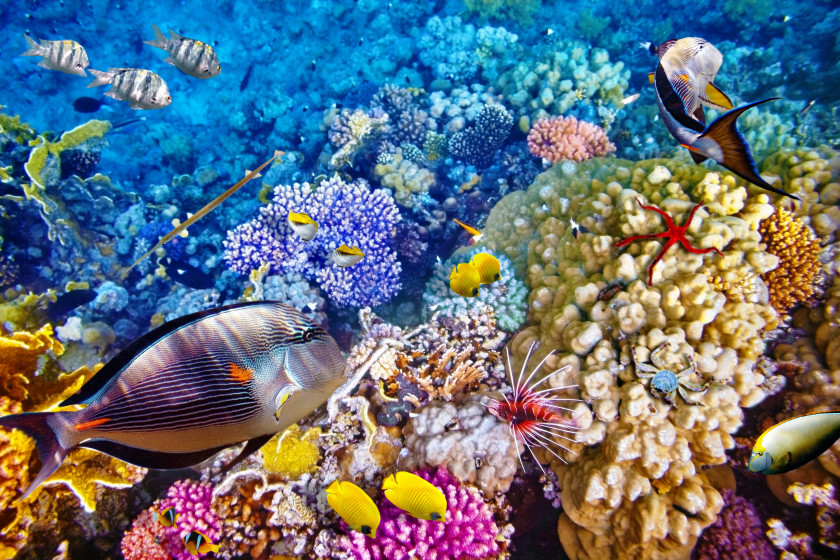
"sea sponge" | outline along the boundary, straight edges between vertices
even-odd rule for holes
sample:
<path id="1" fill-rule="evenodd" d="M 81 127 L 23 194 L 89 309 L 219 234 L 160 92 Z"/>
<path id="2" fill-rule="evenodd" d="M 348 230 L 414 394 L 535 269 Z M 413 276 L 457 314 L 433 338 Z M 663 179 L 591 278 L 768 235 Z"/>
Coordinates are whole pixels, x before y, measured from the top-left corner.
<path id="1" fill-rule="evenodd" d="M 295 480 L 305 473 L 311 473 L 317 470 L 321 456 L 318 446 L 318 439 L 321 434 L 320 428 L 311 428 L 304 433 L 296 423 L 283 432 L 274 436 L 261 449 L 263 460 L 263 465 L 267 472 L 279 475 L 291 480 Z"/>
<path id="2" fill-rule="evenodd" d="M 779 262 L 777 267 L 760 276 L 768 286 L 770 303 L 781 316 L 787 316 L 788 311 L 796 304 L 809 302 L 814 293 L 814 289 L 821 269 L 820 254 L 820 244 L 810 227 L 783 208 L 778 208 L 771 216 L 761 222 L 759 230 L 767 252 L 777 257 Z"/>

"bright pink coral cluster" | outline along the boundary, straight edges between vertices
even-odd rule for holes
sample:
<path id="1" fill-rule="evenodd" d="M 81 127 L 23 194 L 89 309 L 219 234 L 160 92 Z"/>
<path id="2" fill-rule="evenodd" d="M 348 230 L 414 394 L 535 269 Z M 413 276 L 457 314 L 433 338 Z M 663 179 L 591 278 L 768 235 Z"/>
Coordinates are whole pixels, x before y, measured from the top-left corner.
<path id="1" fill-rule="evenodd" d="M 339 538 L 338 547 L 344 552 L 348 552 L 358 560 L 408 560 L 412 558 L 422 558 L 426 560 L 449 560 L 464 559 L 479 560 L 497 557 L 502 550 L 496 538 L 500 531 L 493 518 L 493 513 L 484 501 L 478 489 L 463 485 L 443 467 L 435 471 L 423 470 L 414 473 L 430 482 L 445 494 L 447 502 L 446 522 L 427 521 L 414 518 L 390 503 L 383 495 L 379 497 L 378 505 L 381 515 L 381 521 L 375 540 L 349 529 L 342 520 L 342 525 L 348 534 Z"/>
<path id="2" fill-rule="evenodd" d="M 126 532 L 121 544 L 122 552 L 126 560 L 184 560 L 195 558 L 186 549 L 183 543 L 183 537 L 195 529 L 206 535 L 209 539 L 218 544 L 221 536 L 221 522 L 211 508 L 212 500 L 212 485 L 188 480 L 175 482 L 167 492 L 167 497 L 154 503 L 149 509 L 142 512 L 134 522 L 130 531 Z M 152 519 L 152 513 L 161 511 L 173 505 L 179 515 L 176 521 L 177 527 L 166 528 Z"/>
<path id="3" fill-rule="evenodd" d="M 534 156 L 545 159 L 553 163 L 563 160 L 583 161 L 593 157 L 603 156 L 613 152 L 617 148 L 609 140 L 603 129 L 598 126 L 575 118 L 576 117 L 554 117 L 538 120 L 533 126 L 528 134 L 527 141 L 529 150 Z"/>

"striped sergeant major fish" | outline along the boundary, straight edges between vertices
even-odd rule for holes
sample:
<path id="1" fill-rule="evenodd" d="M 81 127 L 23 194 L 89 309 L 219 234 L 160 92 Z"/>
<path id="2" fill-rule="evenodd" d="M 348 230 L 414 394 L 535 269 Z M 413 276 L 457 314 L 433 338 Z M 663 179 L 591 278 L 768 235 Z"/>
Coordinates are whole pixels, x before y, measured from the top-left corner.
<path id="1" fill-rule="evenodd" d="M 736 128 L 736 121 L 740 114 L 750 108 L 779 98 L 771 98 L 751 103 L 728 111 L 707 127 L 700 103 L 704 103 L 704 96 L 697 93 L 697 73 L 693 78 L 686 73 L 669 76 L 668 70 L 669 62 L 668 53 L 676 47 L 672 46 L 665 51 L 657 66 L 654 76 L 655 92 L 660 115 L 668 131 L 681 145 L 689 150 L 694 161 L 700 163 L 709 158 L 746 180 L 766 190 L 798 200 L 797 197 L 771 185 L 761 178 L 746 141 Z M 717 57 L 708 57 L 712 60 L 697 66 L 698 71 L 702 70 L 703 80 L 711 80 L 716 74 Z M 692 113 L 693 94 L 697 94 L 699 102 Z M 714 48 L 706 42 L 706 47 Z"/>
<path id="2" fill-rule="evenodd" d="M 93 69 L 89 71 L 97 78 L 86 87 L 90 88 L 108 84 L 114 86 L 103 94 L 121 101 L 129 101 L 131 109 L 157 109 L 165 107 L 171 104 L 171 97 L 166 83 L 160 76 L 150 70 L 127 68 L 110 68 L 106 73 Z"/>
<path id="3" fill-rule="evenodd" d="M 164 62 L 176 67 L 186 74 L 199 79 L 207 79 L 220 74 L 221 70 L 218 57 L 212 46 L 197 40 L 184 37 L 169 29 L 170 39 L 166 38 L 157 25 L 153 25 L 156 38 L 151 41 L 143 41 L 147 44 L 167 51 L 170 56 L 164 59 Z"/>
<path id="4" fill-rule="evenodd" d="M 77 41 L 67 40 L 43 40 L 39 43 L 34 39 L 25 34 L 25 38 L 29 49 L 20 56 L 41 56 L 42 60 L 37 66 L 80 76 L 87 76 L 85 69 L 90 63 L 85 49 Z"/>
<path id="5" fill-rule="evenodd" d="M 0 428 L 19 429 L 34 439 L 43 467 L 23 494 L 25 498 L 58 468 L 72 448 L 81 447 L 97 450 L 132 464 L 153 469 L 182 468 L 202 462 L 222 450 L 243 442 L 248 442 L 237 457 L 224 468 L 228 470 L 266 443 L 271 437 L 307 415 L 325 402 L 344 380 L 346 362 L 333 338 L 299 311 L 280 302 L 260 301 L 229 305 L 187 315 L 164 324 L 132 342 L 104 366 L 81 390 L 60 405 L 87 405 L 82 410 L 15 414 L 0 418 Z"/>

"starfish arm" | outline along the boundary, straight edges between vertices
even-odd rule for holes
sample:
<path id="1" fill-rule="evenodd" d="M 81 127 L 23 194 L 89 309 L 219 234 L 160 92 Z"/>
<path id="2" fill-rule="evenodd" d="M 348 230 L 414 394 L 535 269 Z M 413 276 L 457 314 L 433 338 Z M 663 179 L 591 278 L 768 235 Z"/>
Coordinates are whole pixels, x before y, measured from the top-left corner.
<path id="1" fill-rule="evenodd" d="M 653 269 L 656 263 L 661 260 L 665 253 L 671 246 L 675 244 L 677 240 L 673 238 L 669 238 L 668 240 L 654 258 L 649 266 L 649 277 L 648 286 L 652 285 L 652 279 Z"/>
<path id="2" fill-rule="evenodd" d="M 661 233 L 639 235 L 626 238 L 615 243 L 615 247 L 623 247 L 637 241 L 642 240 L 648 240 L 666 237 L 668 237 L 670 232 L 666 231 Z"/>
<path id="3" fill-rule="evenodd" d="M 717 252 L 721 256 L 723 256 L 722 252 L 718 249 L 716 247 L 712 247 L 704 249 L 698 248 L 693 247 L 688 240 L 684 237 L 678 239 L 680 243 L 686 251 L 696 254 L 707 254 L 713 252 Z"/>
<path id="4" fill-rule="evenodd" d="M 636 198 L 637 202 L 641 208 L 649 211 L 653 211 L 661 215 L 665 219 L 666 225 L 669 230 L 674 229 L 675 225 L 672 219 L 668 214 L 657 207 L 653 206 L 644 205 L 639 198 Z"/>
<path id="5" fill-rule="evenodd" d="M 702 204 L 698 204 L 694 206 L 690 212 L 689 216 L 685 223 L 683 227 L 686 228 L 689 226 L 694 217 L 697 210 L 703 207 L 703 205 Z"/>

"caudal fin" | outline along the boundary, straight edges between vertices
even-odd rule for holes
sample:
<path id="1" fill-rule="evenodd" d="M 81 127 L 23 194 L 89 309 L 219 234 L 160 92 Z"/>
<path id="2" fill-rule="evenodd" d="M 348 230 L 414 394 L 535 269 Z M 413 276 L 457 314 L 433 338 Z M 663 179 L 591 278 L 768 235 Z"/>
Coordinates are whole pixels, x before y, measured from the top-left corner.
<path id="1" fill-rule="evenodd" d="M 167 41 L 164 35 L 157 25 L 153 24 L 155 35 L 155 39 L 150 41 L 144 41 L 144 43 L 162 49 L 166 50 Z"/>
<path id="2" fill-rule="evenodd" d="M 48 420 L 57 414 L 67 414 L 65 413 L 24 413 L 11 415 L 0 418 L 0 427 L 20 430 L 35 440 L 35 445 L 41 459 L 42 467 L 38 474 L 23 494 L 20 499 L 24 499 L 46 479 L 58 469 L 69 451 L 60 444 L 58 437 Z"/>
<path id="3" fill-rule="evenodd" d="M 109 72 L 105 72 L 99 71 L 88 67 L 88 71 L 95 77 L 95 80 L 88 84 L 87 88 L 98 87 L 98 86 L 110 84 L 111 79 L 111 75 Z"/>
<path id="4" fill-rule="evenodd" d="M 41 49 L 40 45 L 33 39 L 26 34 L 25 33 L 25 38 L 29 49 L 19 56 L 36 56 L 40 55 Z"/>
<path id="5" fill-rule="evenodd" d="M 759 174 L 747 143 L 736 127 L 736 120 L 743 112 L 752 107 L 779 98 L 770 98 L 764 100 L 753 102 L 732 110 L 719 117 L 703 132 L 695 143 L 699 145 L 705 140 L 712 140 L 718 149 L 716 154 L 711 156 L 721 165 L 745 179 L 760 187 L 772 192 L 798 200 L 796 196 L 790 194 L 767 183 Z M 704 149 L 704 155 L 710 155 L 709 151 Z"/>

